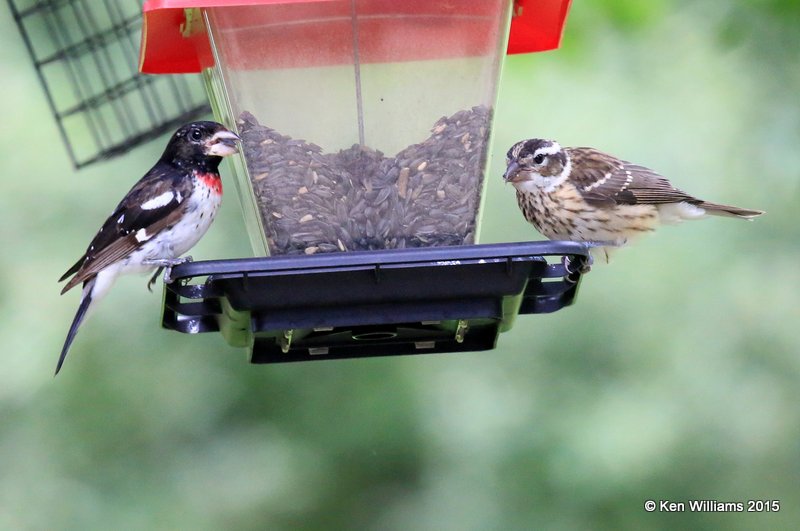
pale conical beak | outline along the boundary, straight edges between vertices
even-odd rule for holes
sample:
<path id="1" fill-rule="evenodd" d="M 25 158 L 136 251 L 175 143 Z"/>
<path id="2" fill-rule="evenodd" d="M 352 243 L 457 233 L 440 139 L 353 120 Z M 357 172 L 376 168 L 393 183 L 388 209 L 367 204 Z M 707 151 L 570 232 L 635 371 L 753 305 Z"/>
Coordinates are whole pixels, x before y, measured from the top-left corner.
<path id="1" fill-rule="evenodd" d="M 517 162 L 512 161 L 509 164 L 503 176 L 504 182 L 515 182 L 515 178 L 519 175 L 520 168 Z"/>
<path id="2" fill-rule="evenodd" d="M 241 141 L 240 137 L 234 133 L 228 130 L 221 130 L 214 134 L 206 143 L 208 155 L 219 156 L 223 157 L 237 153 L 239 151 L 237 143 Z"/>

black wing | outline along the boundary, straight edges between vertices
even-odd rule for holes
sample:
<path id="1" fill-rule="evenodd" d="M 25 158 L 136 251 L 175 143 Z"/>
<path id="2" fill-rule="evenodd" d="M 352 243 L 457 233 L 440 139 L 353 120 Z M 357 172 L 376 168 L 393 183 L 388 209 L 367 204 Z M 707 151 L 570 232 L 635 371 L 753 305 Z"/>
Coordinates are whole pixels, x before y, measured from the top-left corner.
<path id="1" fill-rule="evenodd" d="M 131 189 L 104 223 L 92 241 L 83 257 L 65 273 L 60 280 L 64 280 L 71 275 L 76 274 L 64 287 L 62 294 L 78 284 L 90 278 L 109 265 L 127 256 L 148 240 L 166 228 L 177 222 L 182 212 L 180 208 L 191 192 L 191 176 L 167 164 L 159 163 L 152 169 Z"/>
<path id="2" fill-rule="evenodd" d="M 573 170 L 569 179 L 577 188 L 585 200 L 592 205 L 609 207 L 620 204 L 634 205 L 639 204 L 659 204 L 680 202 L 701 203 L 702 201 L 676 188 L 665 178 L 651 169 L 615 158 L 591 148 L 568 148 Z M 574 171 L 578 167 L 582 171 Z"/>

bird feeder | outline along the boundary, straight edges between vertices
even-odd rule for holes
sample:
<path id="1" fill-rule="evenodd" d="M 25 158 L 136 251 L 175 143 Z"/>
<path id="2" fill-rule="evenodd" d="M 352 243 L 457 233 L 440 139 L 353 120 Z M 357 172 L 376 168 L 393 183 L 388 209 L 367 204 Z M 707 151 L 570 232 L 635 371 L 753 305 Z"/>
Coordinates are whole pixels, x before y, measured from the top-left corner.
<path id="1" fill-rule="evenodd" d="M 493 348 L 498 331 L 508 327 L 520 308 L 558 309 L 521 301 L 539 296 L 531 286 L 545 276 L 570 276 L 568 270 L 549 270 L 543 255 L 587 257 L 583 247 L 547 242 L 528 247 L 476 246 L 499 75 L 504 55 L 557 48 L 570 0 L 227 0 L 150 0 L 145 2 L 140 67 L 143 73 L 202 73 L 216 118 L 242 136 L 242 151 L 232 165 L 250 239 L 258 260 L 214 265 L 187 264 L 174 270 L 179 282 L 169 286 L 164 325 L 184 331 L 222 330 L 231 342 L 253 347 L 253 360 L 285 361 L 313 356 L 346 356 L 361 351 L 381 354 Z M 580 273 L 571 274 L 558 301 L 569 304 Z M 481 324 L 490 324 L 483 341 L 473 341 Z M 196 277 L 208 278 L 204 285 L 181 291 Z M 199 306 L 180 301 L 193 298 L 216 302 Z M 481 310 L 473 304 L 477 297 L 485 303 Z"/>

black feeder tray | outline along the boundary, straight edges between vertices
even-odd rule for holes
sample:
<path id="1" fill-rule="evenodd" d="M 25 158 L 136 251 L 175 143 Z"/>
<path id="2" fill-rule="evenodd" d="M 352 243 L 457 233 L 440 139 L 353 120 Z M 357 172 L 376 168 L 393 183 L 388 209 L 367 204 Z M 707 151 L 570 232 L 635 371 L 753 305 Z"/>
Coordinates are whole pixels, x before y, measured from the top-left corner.
<path id="1" fill-rule="evenodd" d="M 190 262 L 175 267 L 171 274 L 173 281 L 165 286 L 162 327 L 185 333 L 220 332 L 231 346 L 249 347 L 251 363 L 265 363 L 431 353 L 492 350 L 500 333 L 510 329 L 517 314 L 551 313 L 574 302 L 583 266 L 589 262 L 588 248 L 579 243 L 542 241 L 519 243 L 385 250 L 294 256 Z"/>

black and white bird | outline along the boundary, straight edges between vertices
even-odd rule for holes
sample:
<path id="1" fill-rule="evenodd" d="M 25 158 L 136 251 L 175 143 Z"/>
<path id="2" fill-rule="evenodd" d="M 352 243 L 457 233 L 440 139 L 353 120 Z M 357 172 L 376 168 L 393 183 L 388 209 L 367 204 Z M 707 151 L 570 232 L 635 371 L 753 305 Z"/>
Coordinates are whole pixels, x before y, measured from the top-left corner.
<path id="1" fill-rule="evenodd" d="M 183 126 L 174 133 L 160 159 L 130 190 L 103 224 L 83 255 L 58 281 L 63 281 L 72 276 L 62 290 L 62 294 L 79 284 L 83 285 L 80 304 L 69 330 L 59 358 L 55 373 L 59 372 L 80 325 L 89 311 L 109 290 L 117 277 L 122 274 L 147 272 L 181 263 L 180 257 L 194 246 L 206 232 L 214 219 L 222 200 L 222 184 L 218 168 L 223 157 L 237 153 L 239 137 L 217 122 L 197 121 Z M 155 280 L 158 271 L 147 286 L 150 287 Z"/>
<path id="2" fill-rule="evenodd" d="M 589 147 L 563 148 L 554 140 L 530 139 L 518 142 L 508 150 L 504 179 L 516 188 L 518 204 L 524 216 L 541 233 L 551 240 L 567 240 L 591 244 L 602 248 L 608 258 L 608 249 L 628 244 L 638 236 L 655 230 L 659 225 L 676 223 L 712 215 L 749 219 L 762 215 L 764 211 L 747 209 L 704 201 L 676 188 L 664 177 L 649 168 L 628 162 Z"/>

